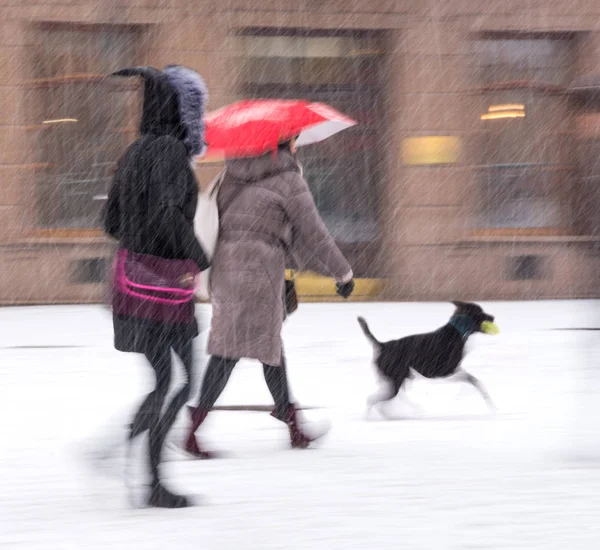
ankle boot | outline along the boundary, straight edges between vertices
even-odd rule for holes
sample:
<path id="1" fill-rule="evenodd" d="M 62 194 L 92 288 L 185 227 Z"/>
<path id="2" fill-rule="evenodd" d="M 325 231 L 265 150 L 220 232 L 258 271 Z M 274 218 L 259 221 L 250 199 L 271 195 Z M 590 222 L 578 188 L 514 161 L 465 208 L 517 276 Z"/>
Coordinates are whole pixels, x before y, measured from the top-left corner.
<path id="1" fill-rule="evenodd" d="M 200 408 L 188 407 L 191 419 L 190 427 L 186 439 L 184 447 L 186 452 L 193 456 L 194 458 L 203 459 L 207 459 L 216 457 L 216 454 L 205 450 L 199 445 L 195 435 L 195 433 L 207 416 L 209 411 Z"/>
<path id="2" fill-rule="evenodd" d="M 299 448 L 303 449 L 308 448 L 309 444 L 323 435 L 311 436 L 305 433 L 300 427 L 299 412 L 295 404 L 290 404 L 283 410 L 274 409 L 271 416 L 283 422 L 287 425 L 289 432 L 291 448 Z"/>
<path id="3" fill-rule="evenodd" d="M 175 508 L 184 508 L 190 506 L 190 503 L 187 497 L 173 493 L 164 487 L 164 486 L 159 480 L 155 480 L 151 485 L 150 493 L 147 502 L 149 506 L 154 507 L 174 509 Z"/>

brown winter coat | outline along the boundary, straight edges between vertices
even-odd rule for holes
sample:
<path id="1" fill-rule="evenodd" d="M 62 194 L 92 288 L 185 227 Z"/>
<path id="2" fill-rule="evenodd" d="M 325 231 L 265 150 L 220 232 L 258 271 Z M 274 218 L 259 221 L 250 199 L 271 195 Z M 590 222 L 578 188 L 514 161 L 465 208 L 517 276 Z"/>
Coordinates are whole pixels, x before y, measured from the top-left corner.
<path id="1" fill-rule="evenodd" d="M 339 280 L 351 276 L 351 268 L 339 250 L 320 217 L 307 184 L 302 177 L 299 165 L 288 151 L 279 151 L 276 158 L 271 152 L 265 156 L 228 161 L 218 197 L 220 223 L 219 238 L 212 264 L 211 281 L 211 298 L 213 313 L 208 348 L 209 354 L 231 358 L 252 358 L 273 366 L 280 365 L 282 353 L 281 330 L 285 314 L 283 302 L 286 253 L 293 255 L 300 267 L 313 269 Z"/>

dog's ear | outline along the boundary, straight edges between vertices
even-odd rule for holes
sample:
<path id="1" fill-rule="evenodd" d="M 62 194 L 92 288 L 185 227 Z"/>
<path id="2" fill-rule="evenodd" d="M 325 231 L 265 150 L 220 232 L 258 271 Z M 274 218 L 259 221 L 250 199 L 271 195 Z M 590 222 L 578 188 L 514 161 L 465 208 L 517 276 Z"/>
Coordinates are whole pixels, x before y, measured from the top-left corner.
<path id="1" fill-rule="evenodd" d="M 465 302 L 457 301 L 451 301 L 451 302 L 456 308 L 460 310 L 468 308 L 469 304 Z"/>

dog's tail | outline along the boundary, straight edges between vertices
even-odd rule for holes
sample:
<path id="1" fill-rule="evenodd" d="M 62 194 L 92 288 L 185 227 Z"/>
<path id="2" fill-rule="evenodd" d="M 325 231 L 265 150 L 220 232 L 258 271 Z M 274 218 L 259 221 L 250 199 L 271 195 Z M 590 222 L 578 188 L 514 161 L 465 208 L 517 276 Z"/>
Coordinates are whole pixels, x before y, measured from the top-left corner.
<path id="1" fill-rule="evenodd" d="M 380 348 L 382 343 L 378 341 L 371 332 L 366 321 L 363 317 L 358 317 L 358 321 L 365 335 L 375 348 Z"/>

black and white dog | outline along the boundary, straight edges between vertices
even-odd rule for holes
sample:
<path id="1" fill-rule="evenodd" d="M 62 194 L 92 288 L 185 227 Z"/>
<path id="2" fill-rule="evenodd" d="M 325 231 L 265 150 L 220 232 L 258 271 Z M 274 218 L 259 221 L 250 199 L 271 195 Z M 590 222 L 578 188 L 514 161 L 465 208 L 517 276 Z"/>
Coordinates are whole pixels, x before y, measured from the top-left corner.
<path id="1" fill-rule="evenodd" d="M 408 336 L 403 338 L 386 342 L 380 342 L 373 336 L 364 318 L 359 317 L 358 321 L 364 333 L 373 345 L 375 353 L 374 362 L 378 372 L 384 381 L 381 391 L 368 398 L 368 410 L 376 405 L 390 401 L 396 397 L 407 379 L 413 378 L 412 369 L 424 377 L 432 379 L 454 376 L 455 380 L 469 383 L 477 389 L 491 409 L 496 409 L 484 386 L 476 377 L 460 368 L 466 341 L 471 334 L 478 332 L 496 334 L 498 329 L 494 322 L 494 316 L 487 314 L 477 303 L 452 302 L 457 308 L 447 324 L 432 332 Z"/>

